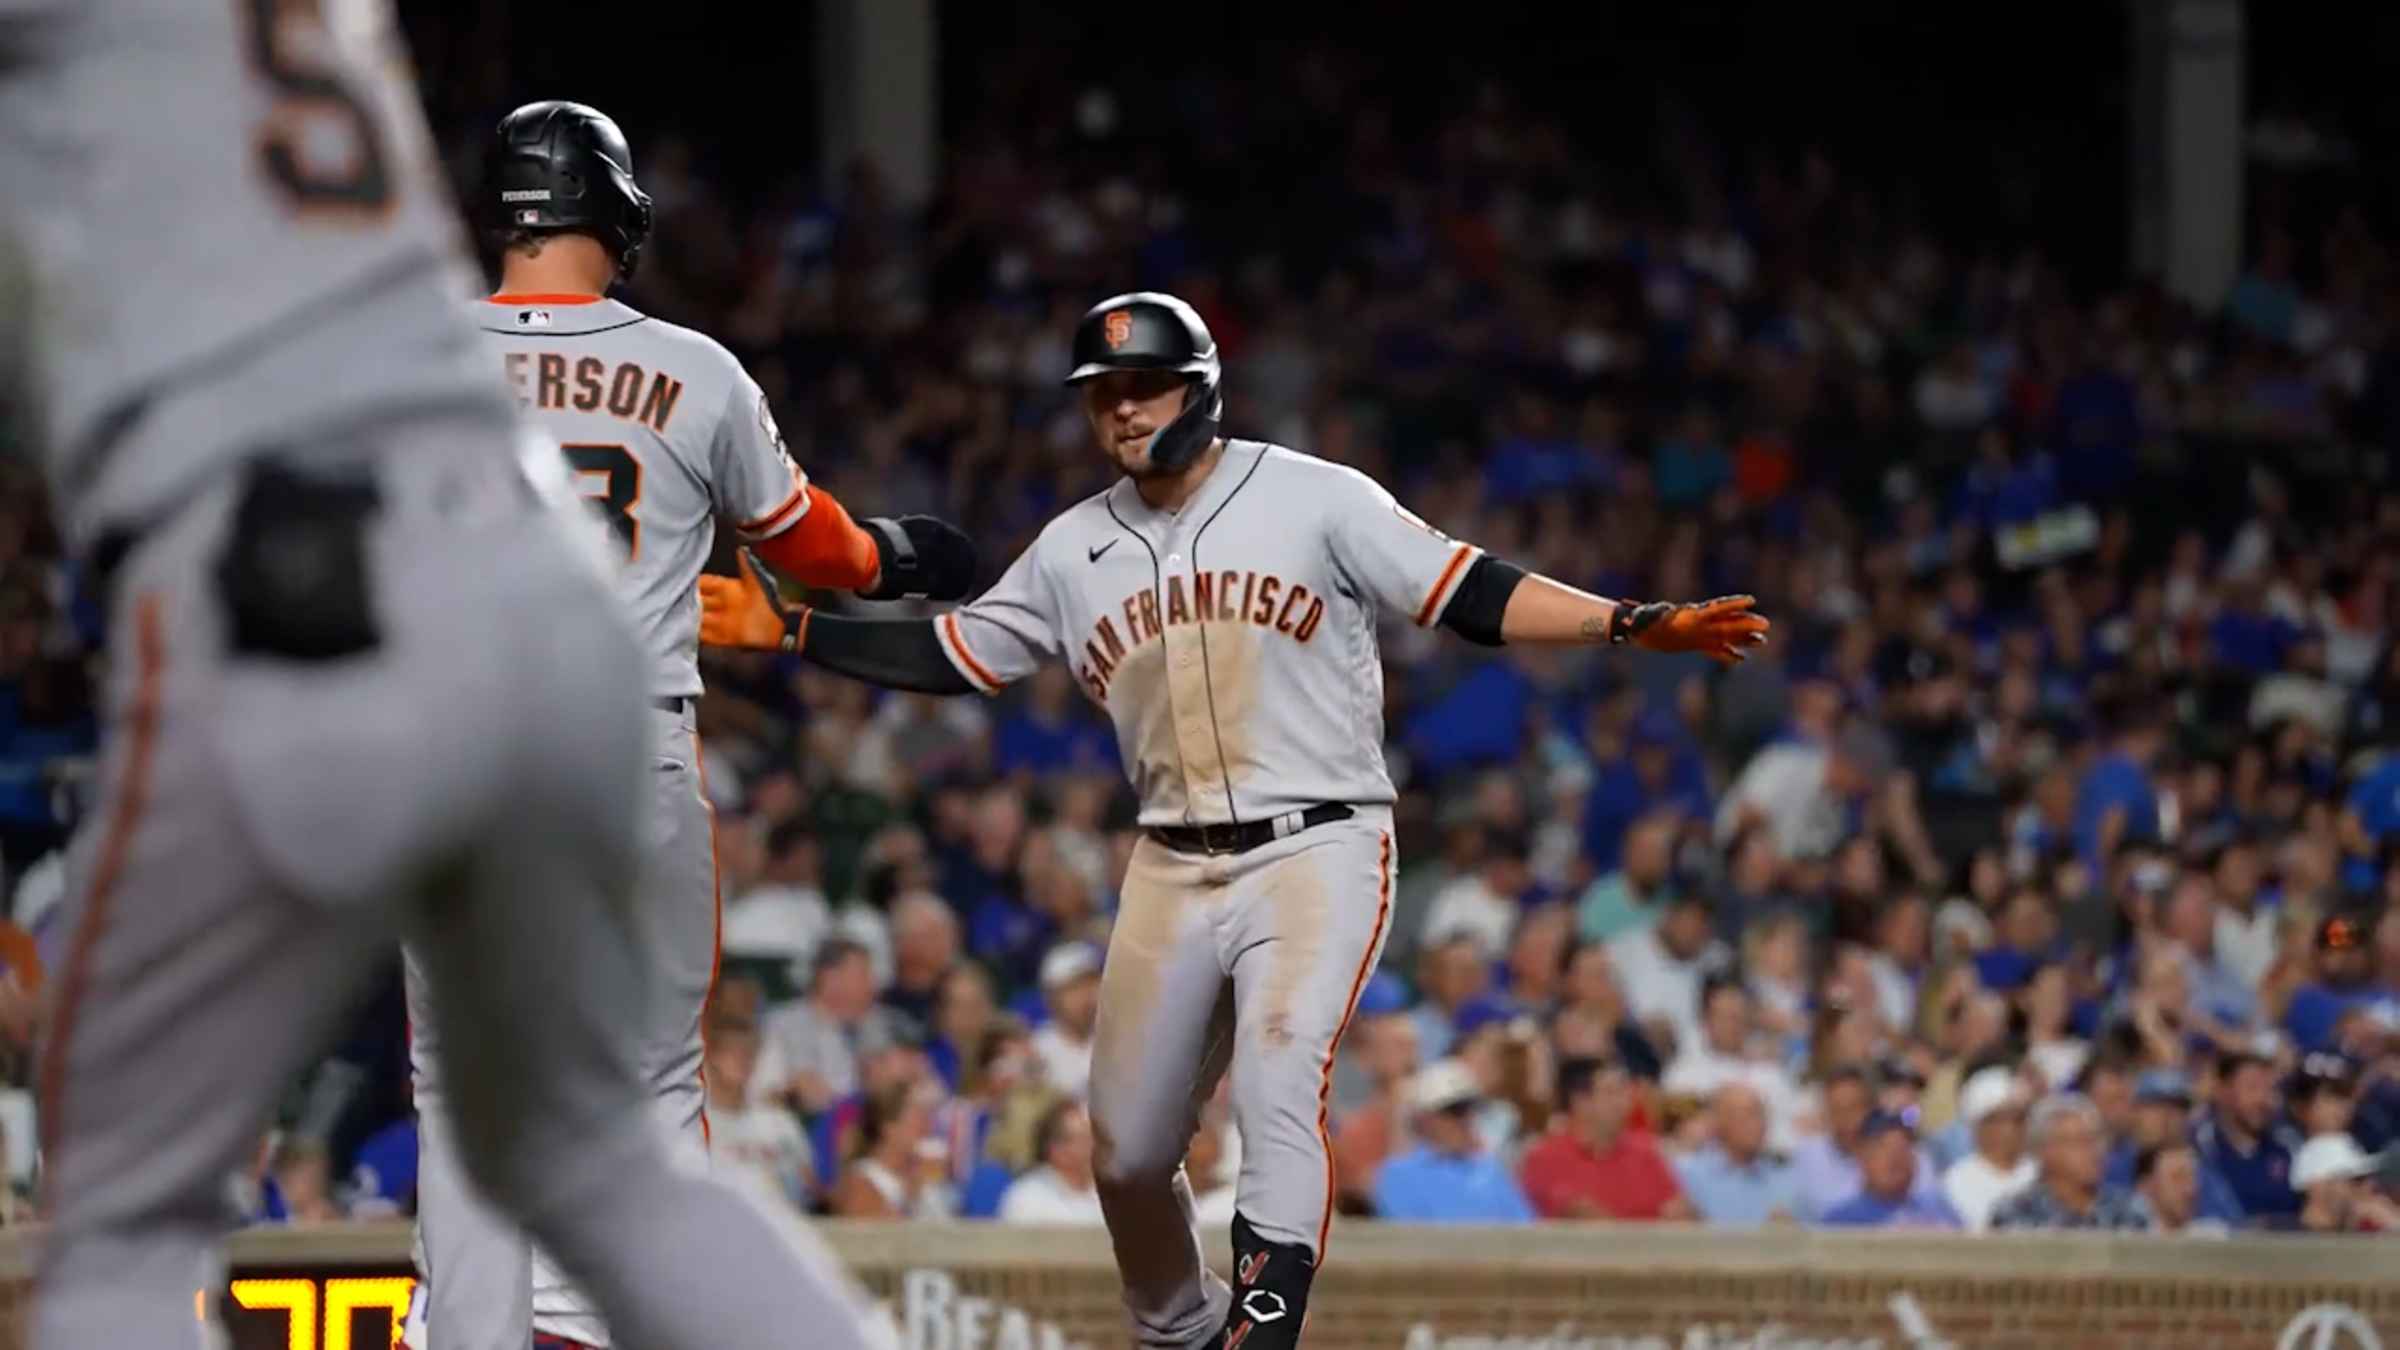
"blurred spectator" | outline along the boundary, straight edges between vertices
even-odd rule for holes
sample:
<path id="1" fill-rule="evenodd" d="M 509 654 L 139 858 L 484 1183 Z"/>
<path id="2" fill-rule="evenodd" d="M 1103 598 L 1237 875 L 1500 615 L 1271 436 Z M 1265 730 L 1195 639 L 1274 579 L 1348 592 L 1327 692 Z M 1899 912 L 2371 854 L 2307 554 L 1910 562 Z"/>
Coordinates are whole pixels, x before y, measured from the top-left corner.
<path id="1" fill-rule="evenodd" d="M 1961 1220 L 1938 1191 L 1923 1190 L 1916 1182 L 1922 1163 L 1913 1128 L 1898 1115 L 1876 1110 L 1859 1125 L 1857 1150 L 1859 1186 L 1849 1198 L 1828 1208 L 1817 1221 L 1832 1227 L 1918 1228 L 1958 1229 Z"/>
<path id="2" fill-rule="evenodd" d="M 2293 1076 L 2286 1095 L 2290 1117 L 2304 1139 L 2311 1140 L 2325 1135 L 2350 1133 L 2356 1108 L 2357 1074 L 2347 1059 L 2337 1054 L 2322 1053 L 2305 1056 Z"/>
<path id="3" fill-rule="evenodd" d="M 1450 882 L 1434 898 L 1424 920 L 1424 931 L 1450 939 L 1464 934 L 1477 942 L 1483 960 L 1494 961 L 1506 952 L 1533 884 L 1528 858 L 1528 845 L 1523 836 L 1486 828 L 1477 869 Z"/>
<path id="4" fill-rule="evenodd" d="M 2149 1231 L 2164 1234 L 2191 1235 L 2224 1235 L 2228 1229 L 2225 1220 L 2201 1216 L 2198 1211 L 2200 1165 L 2196 1151 L 2188 1141 L 2178 1138 L 2141 1151 L 2134 1166 L 2135 1201 Z"/>
<path id="5" fill-rule="evenodd" d="M 1574 938 L 1574 912 L 1561 902 L 1542 902 L 1524 911 L 1509 942 L 1504 997 L 1516 1008 L 1547 1020 L 1561 1004 L 1567 960 Z"/>
<path id="6" fill-rule="evenodd" d="M 934 1109 L 939 1102 L 939 1090 L 921 1082 L 903 1081 L 887 1085 L 867 1098 L 854 1154 L 846 1162 L 830 1197 L 832 1213 L 840 1217 L 892 1219 L 949 1217 L 956 1210 L 946 1172 L 947 1152 L 931 1129 Z"/>
<path id="7" fill-rule="evenodd" d="M 1081 1103 L 1068 1098 L 1054 1105 L 1043 1119 L 1035 1135 L 1035 1148 L 1040 1164 L 1010 1185 L 1000 1203 L 998 1218 L 1007 1223 L 1101 1225 L 1103 1219 L 1093 1173 L 1093 1137 L 1089 1118 Z"/>
<path id="8" fill-rule="evenodd" d="M 1802 1208 L 1798 1176 L 1788 1159 L 1766 1150 L 1767 1112 L 1760 1095 L 1747 1084 L 1731 1080 L 1716 1089 L 1708 1111 L 1709 1142 L 1672 1160 L 1681 1188 L 1698 1217 L 1711 1224 L 1740 1226 L 1796 1221 Z"/>
<path id="9" fill-rule="evenodd" d="M 1419 993 L 1421 1000 L 1414 1012 L 1417 1024 L 1419 1052 L 1430 1062 L 1449 1053 L 1456 1034 L 1456 1020 L 1461 1010 L 1488 987 L 1491 972 L 1475 937 L 1465 934 L 1435 933 L 1419 955 Z"/>
<path id="10" fill-rule="evenodd" d="M 923 1027 L 930 1027 L 943 981 L 957 963 L 960 955 L 960 930 L 955 914 L 938 896 L 926 891 L 913 891 L 894 897 L 890 907 L 894 968 L 891 983 L 879 994 L 882 1004 Z"/>
<path id="11" fill-rule="evenodd" d="M 2146 1215 L 2131 1193 L 2104 1183 L 2105 1130 L 2099 1112 L 2088 1099 L 2072 1093 L 2049 1097 L 2036 1104 L 2029 1117 L 2028 1132 L 2039 1171 L 2034 1182 L 1999 1202 L 1990 1219 L 1995 1229 L 2032 1228 L 2140 1229 L 2147 1226 Z"/>
<path id="12" fill-rule="evenodd" d="M 1410 1109 L 1407 1093 L 1420 1064 L 1416 1024 L 1403 1009 L 1395 1008 L 1366 1017 L 1345 1037 L 1345 1051 L 1352 1047 L 1368 1078 L 1367 1099 L 1342 1117 L 1334 1132 L 1333 1149 L 1338 1190 L 1361 1209 L 1373 1194 L 1376 1176 L 1383 1163 L 1405 1139 Z"/>
<path id="13" fill-rule="evenodd" d="M 1738 1081 L 1749 1085 L 1769 1111 L 1770 1137 L 1778 1149 L 1790 1147 L 1799 1110 L 1797 1083 L 1777 1059 L 1755 1053 L 1752 1003 L 1748 990 L 1735 975 L 1716 975 L 1704 982 L 1701 1038 L 1677 1056 L 1664 1075 L 1661 1086 L 1669 1092 L 1703 1098 L 1711 1096 L 1726 1082 Z"/>
<path id="14" fill-rule="evenodd" d="M 1091 1038 L 1097 1014 L 1101 961 L 1098 951 L 1080 941 L 1059 944 L 1043 960 L 1040 971 L 1042 996 L 1050 1018 L 1034 1033 L 1033 1047 L 1048 1083 L 1078 1100 L 1088 1097 L 1092 1048 Z"/>
<path id="15" fill-rule="evenodd" d="M 2130 1128 L 2112 1145 L 2104 1171 L 2104 1182 L 2115 1188 L 2135 1187 L 2138 1183 L 2137 1167 L 2141 1156 L 2166 1147 L 2190 1144 L 2193 1136 L 2191 1113 L 2193 1098 L 2185 1073 L 2177 1069 L 2154 1069 L 2143 1071 L 2136 1082 Z M 2244 1218 L 2241 1202 L 2226 1181 L 2195 1147 L 2192 1159 L 2193 1213 L 2197 1218 L 2224 1224 L 2239 1224 Z"/>
<path id="16" fill-rule="evenodd" d="M 2194 1140 L 2204 1164 L 2226 1178 L 2247 1219 L 2270 1221 L 2296 1214 L 2301 1200 L 2291 1182 L 2292 1158 L 2303 1142 L 2295 1129 L 2284 1121 L 2274 1069 L 2270 1060 L 2251 1052 L 2235 1051 L 2218 1056 L 2216 1098 L 2195 1129 Z"/>
<path id="17" fill-rule="evenodd" d="M 973 1064 L 998 1013 L 991 977 L 981 967 L 971 962 L 961 962 L 949 968 L 940 982 L 931 1022 L 931 1034 L 925 1047 L 928 1062 L 952 1092 L 966 1091 Z"/>
<path id="18" fill-rule="evenodd" d="M 2003 1066 L 1993 1066 L 1979 1071 L 1967 1080 L 1960 1094 L 1959 1114 L 1972 1136 L 1973 1150 L 1943 1173 L 1943 1194 L 1968 1230 L 1979 1232 L 1990 1226 L 1992 1210 L 2004 1198 L 2032 1182 L 2037 1166 L 2025 1149 L 2027 1098 L 2015 1072 Z"/>
<path id="19" fill-rule="evenodd" d="M 1652 1041 L 1682 1049 L 1700 1044 L 1700 994 L 1703 981 L 1730 964 L 1729 951 L 1714 936 L 1706 900 L 1696 895 L 1674 895 L 1656 925 L 1630 930 L 1609 943 L 1608 949 L 1628 1005 Z"/>
<path id="20" fill-rule="evenodd" d="M 832 911 L 821 888 L 821 854 L 816 836 L 805 822 L 795 819 L 775 823 L 765 838 L 766 858 L 757 884 L 741 891 L 726 908 L 722 944 L 727 956 L 772 959 L 796 964 L 807 962 L 832 925 Z M 731 826 L 720 822 L 720 851 Z"/>
<path id="21" fill-rule="evenodd" d="M 719 1020 L 711 1023 L 706 1040 L 705 1082 L 712 1167 L 717 1174 L 774 1205 L 805 1212 L 813 1208 L 816 1195 L 815 1161 L 806 1137 L 788 1110 L 757 1103 L 751 1095 L 752 1077 L 761 1053 L 758 1027 L 749 1021 Z"/>
<path id="22" fill-rule="evenodd" d="M 2376 995 L 2373 983 L 2374 957 L 2369 945 L 2370 922 L 2354 914 L 2338 913 L 2322 918 L 2315 928 L 2312 980 L 2293 992 L 2284 1017 L 2284 1029 L 2299 1050 L 2311 1052 L 2332 1049 L 2336 1023 L 2351 1007 L 2372 1002 Z"/>
<path id="23" fill-rule="evenodd" d="M 1472 1121 L 1482 1099 L 1473 1072 L 1457 1060 L 1437 1059 L 1428 1064 L 1411 1083 L 1409 1099 L 1418 1145 L 1387 1160 L 1375 1182 L 1374 1203 L 1377 1214 L 1388 1219 L 1425 1222 L 1525 1222 L 1535 1217 L 1522 1191 L 1501 1160 L 1484 1147 Z"/>
<path id="24" fill-rule="evenodd" d="M 1622 1064 L 1610 1059 L 1585 1058 L 1562 1062 L 1557 1073 L 1558 1118 L 1550 1131 L 1528 1149 L 1521 1166 L 1525 1193 L 1541 1218 L 1645 1220 L 1690 1218 L 1693 1212 L 1653 1135 L 1630 1127 L 1633 1099 L 1632 1079 Z"/>
<path id="25" fill-rule="evenodd" d="M 2291 1176 L 2293 1185 L 2303 1198 L 2298 1210 L 2288 1218 L 2289 1225 L 2303 1231 L 2319 1233 L 2371 1232 L 2386 1233 L 2400 1231 L 2400 1210 L 2372 1184 L 2377 1162 L 2365 1155 L 2347 1135 L 2322 1135 L 2308 1141 L 2294 1158 Z"/>
<path id="26" fill-rule="evenodd" d="M 1195 1218 L 1204 1233 L 1229 1229 L 1235 1215 L 1239 1169 L 1239 1153 L 1232 1145 L 1234 1134 L 1230 1121 L 1230 1103 L 1223 1089 L 1202 1107 L 1185 1163 L 1187 1179 L 1193 1193 Z M 1350 1207 L 1352 1212 L 1364 1212 L 1362 1207 Z"/>
<path id="27" fill-rule="evenodd" d="M 2036 968 L 2016 999 L 2023 1018 L 2023 1037 L 2028 1061 L 2049 1090 L 2063 1090 L 2079 1076 L 2091 1053 L 2087 1041 L 2073 1034 L 2071 1021 L 2074 1009 L 2068 969 L 2063 963 L 2051 962 Z"/>
<path id="28" fill-rule="evenodd" d="M 1859 1193 L 1862 1185 L 1862 1151 L 1866 1142 L 1865 1128 L 1874 1109 L 1877 1084 L 1870 1069 L 1859 1063 L 1844 1063 L 1831 1068 L 1819 1086 L 1824 1133 L 1803 1140 L 1794 1150 L 1794 1163 L 1800 1181 L 1804 1220 L 1818 1218 Z M 1901 1122 L 1908 1135 L 1909 1151 L 1914 1160 L 1910 1193 L 1920 1201 L 1938 1199 L 1936 1179 L 1927 1161 L 1914 1148 L 1914 1131 Z"/>
<path id="29" fill-rule="evenodd" d="M 1678 817 L 1668 812 L 1642 817 L 1625 833 L 1621 866 L 1590 884 L 1577 903 L 1577 931 L 1585 940 L 1610 941 L 1657 924 L 1679 892 L 1671 873 Z"/>
<path id="30" fill-rule="evenodd" d="M 894 1014 L 876 1005 L 872 970 L 865 948 L 844 938 L 824 941 L 813 954 L 809 987 L 803 1000 L 775 1010 L 762 1027 L 762 1048 L 752 1088 L 755 1100 L 784 1104 L 807 1115 L 815 1115 L 859 1089 L 858 1043 L 870 1030 L 885 1031 Z"/>

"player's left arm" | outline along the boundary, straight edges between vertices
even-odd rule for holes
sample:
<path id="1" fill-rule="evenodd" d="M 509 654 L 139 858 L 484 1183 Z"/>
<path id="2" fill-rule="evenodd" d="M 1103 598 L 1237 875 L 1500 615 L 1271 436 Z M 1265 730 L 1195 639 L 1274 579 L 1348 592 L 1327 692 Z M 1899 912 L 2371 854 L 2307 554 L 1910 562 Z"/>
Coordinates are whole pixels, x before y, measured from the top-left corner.
<path id="1" fill-rule="evenodd" d="M 1767 640 L 1768 621 L 1754 611 L 1754 598 L 1741 594 L 1696 603 L 1638 602 L 1589 594 L 1443 535 L 1400 505 L 1388 492 L 1363 475 L 1344 470 L 1328 494 L 1332 545 L 1342 573 L 1389 611 L 1409 615 L 1421 628 L 1440 624 L 1481 645 L 1526 644 L 1629 644 L 1660 652 L 1701 652 L 1722 663 L 1736 663 Z"/>
<path id="2" fill-rule="evenodd" d="M 856 521 L 832 494 L 813 484 L 789 453 L 762 390 L 744 374 L 737 378 L 712 451 L 711 480 L 718 513 L 734 522 L 738 537 L 764 561 L 804 586 L 854 591 L 871 600 L 918 597 L 947 601 L 964 597 L 977 568 L 974 547 L 955 526 L 933 517 L 916 515 Z"/>

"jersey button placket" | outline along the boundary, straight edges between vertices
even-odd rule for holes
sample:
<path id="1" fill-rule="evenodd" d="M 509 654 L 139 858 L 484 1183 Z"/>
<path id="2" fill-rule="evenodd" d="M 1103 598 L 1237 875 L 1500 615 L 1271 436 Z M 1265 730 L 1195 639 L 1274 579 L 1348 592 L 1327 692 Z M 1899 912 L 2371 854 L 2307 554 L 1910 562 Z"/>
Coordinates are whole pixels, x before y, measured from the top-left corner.
<path id="1" fill-rule="evenodd" d="M 1208 719 L 1206 688 L 1197 627 L 1189 623 L 1167 623 L 1162 636 L 1167 664 L 1167 686 L 1181 772 L 1188 805 L 1196 808 L 1220 795 L 1218 782 L 1206 769 L 1215 762 L 1213 728 Z M 1181 577 L 1182 554 L 1176 534 L 1169 534 L 1170 551 L 1165 556 L 1156 600 L 1162 618 L 1170 614 L 1167 577 Z"/>

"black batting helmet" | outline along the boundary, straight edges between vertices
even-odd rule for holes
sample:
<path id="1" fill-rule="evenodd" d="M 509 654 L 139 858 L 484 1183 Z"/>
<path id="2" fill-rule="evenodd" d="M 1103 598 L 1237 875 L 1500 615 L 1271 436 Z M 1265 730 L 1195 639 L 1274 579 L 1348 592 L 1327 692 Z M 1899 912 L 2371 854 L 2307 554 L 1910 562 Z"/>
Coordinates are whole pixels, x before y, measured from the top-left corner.
<path id="1" fill-rule="evenodd" d="M 652 224 L 652 202 L 634 181 L 630 151 L 622 132 L 610 118 L 586 104 L 554 100 L 529 103 L 509 113 L 498 125 L 481 205 L 490 226 L 501 233 L 570 231 L 590 234 L 613 250 L 622 276 L 631 277 Z"/>
<path id="2" fill-rule="evenodd" d="M 1148 453 L 1153 467 L 1170 471 L 1191 462 L 1216 438 L 1223 415 L 1220 362 L 1215 341 L 1197 312 L 1182 299 L 1160 292 L 1135 292 L 1112 297 L 1089 310 L 1075 330 L 1072 346 L 1073 367 L 1066 381 L 1070 386 L 1114 370 L 1163 370 L 1183 374 L 1190 382 L 1184 412 L 1154 436 Z"/>

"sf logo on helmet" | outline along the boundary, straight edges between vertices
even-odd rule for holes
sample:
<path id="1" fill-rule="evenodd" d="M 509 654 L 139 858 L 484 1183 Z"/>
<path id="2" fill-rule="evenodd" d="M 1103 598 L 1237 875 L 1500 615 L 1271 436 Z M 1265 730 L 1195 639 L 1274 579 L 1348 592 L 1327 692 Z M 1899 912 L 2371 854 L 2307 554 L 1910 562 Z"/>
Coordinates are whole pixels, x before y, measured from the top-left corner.
<path id="1" fill-rule="evenodd" d="M 1104 321 L 1104 337 L 1112 350 L 1122 347 L 1131 338 L 1133 317 L 1130 310 L 1115 310 L 1106 315 Z"/>

